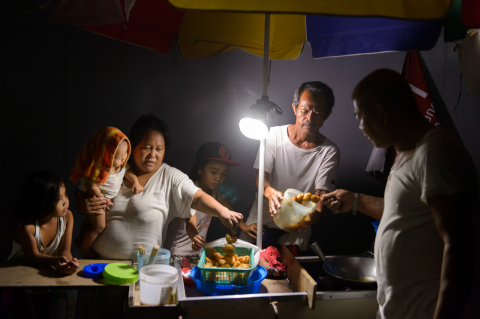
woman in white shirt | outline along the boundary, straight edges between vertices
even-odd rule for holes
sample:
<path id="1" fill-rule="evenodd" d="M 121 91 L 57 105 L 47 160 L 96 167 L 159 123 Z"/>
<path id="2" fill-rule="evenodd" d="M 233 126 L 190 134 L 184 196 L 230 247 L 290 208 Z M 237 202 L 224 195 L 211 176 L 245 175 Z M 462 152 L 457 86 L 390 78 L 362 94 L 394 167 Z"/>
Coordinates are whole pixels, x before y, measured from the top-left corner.
<path id="1" fill-rule="evenodd" d="M 168 128 L 165 123 L 152 115 L 143 115 L 133 124 L 130 137 L 133 152 L 129 162 L 138 177 L 139 182 L 144 189 L 140 194 L 134 194 L 131 190 L 131 183 L 126 180 L 115 198 L 113 207 L 106 211 L 106 228 L 93 245 L 93 249 L 101 258 L 112 259 L 125 259 L 136 260 L 137 244 L 149 247 L 157 244 L 161 246 L 165 240 L 167 227 L 174 218 L 190 218 L 195 213 L 191 209 L 202 211 L 206 214 L 219 217 L 224 225 L 229 228 L 234 228 L 242 218 L 241 214 L 232 211 L 218 203 L 213 197 L 205 193 L 190 180 L 187 175 L 163 162 L 164 155 L 169 145 Z M 93 214 L 100 214 L 105 212 L 106 206 L 105 199 L 94 197 L 89 199 L 78 201 L 78 211 Z"/>

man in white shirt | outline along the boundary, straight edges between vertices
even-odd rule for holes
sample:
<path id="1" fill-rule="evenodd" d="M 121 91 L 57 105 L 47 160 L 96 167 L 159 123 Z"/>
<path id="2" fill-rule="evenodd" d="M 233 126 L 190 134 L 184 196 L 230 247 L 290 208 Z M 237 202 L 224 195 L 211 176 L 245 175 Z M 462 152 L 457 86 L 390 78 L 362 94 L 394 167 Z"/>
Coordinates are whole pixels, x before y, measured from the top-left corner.
<path id="1" fill-rule="evenodd" d="M 318 131 L 333 111 L 334 99 L 333 91 L 324 83 L 317 81 L 302 83 L 295 92 L 292 106 L 296 119 L 295 124 L 272 127 L 266 140 L 265 161 L 264 195 L 269 201 L 264 201 L 263 218 L 266 234 L 273 236 L 273 241 L 266 240 L 264 246 L 277 243 L 288 245 L 298 245 L 300 249 L 307 250 L 311 233 L 311 227 L 301 233 L 287 233 L 279 229 L 272 219 L 272 215 L 276 214 L 281 202 L 284 190 L 291 188 L 304 192 L 309 192 L 318 196 L 334 190 L 335 179 L 340 157 L 339 149 L 335 144 Z M 258 198 L 257 195 L 245 225 L 241 222 L 240 226 L 243 232 L 240 237 L 244 240 L 253 242 L 257 232 L 257 216 Z M 318 215 L 322 210 L 322 204 L 318 203 L 307 224 L 310 225 L 318 220 Z M 253 168 L 259 169 L 259 160 L 258 155 Z M 258 171 L 255 182 L 258 189 Z"/>
<path id="2" fill-rule="evenodd" d="M 382 69 L 371 73 L 357 85 L 352 95 L 355 115 L 360 124 L 360 128 L 375 147 L 386 148 L 394 144 L 397 155 L 386 185 L 384 199 L 342 190 L 338 190 L 323 196 L 322 200 L 332 211 L 347 212 L 360 212 L 380 220 L 375 243 L 375 262 L 377 275 L 379 311 L 377 318 L 462 318 L 462 314 L 469 318 L 480 318 L 480 314 L 471 306 L 478 303 L 478 274 L 474 271 L 478 237 L 477 210 L 478 182 L 474 164 L 470 156 L 459 140 L 444 128 L 434 128 L 419 110 L 409 85 L 401 75 L 392 70 Z M 472 282 L 477 282 L 474 293 Z M 465 308 L 469 297 L 472 302 Z"/>

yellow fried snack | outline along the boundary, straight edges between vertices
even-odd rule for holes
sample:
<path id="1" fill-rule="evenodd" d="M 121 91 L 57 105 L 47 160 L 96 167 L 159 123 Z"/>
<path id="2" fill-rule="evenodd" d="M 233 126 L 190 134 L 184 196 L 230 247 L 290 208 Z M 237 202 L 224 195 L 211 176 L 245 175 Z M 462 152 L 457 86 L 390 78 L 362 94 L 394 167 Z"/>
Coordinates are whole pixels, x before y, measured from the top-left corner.
<path id="1" fill-rule="evenodd" d="M 226 255 L 224 258 L 224 259 L 226 262 L 227 263 L 233 265 L 235 262 L 235 257 Z"/>
<path id="2" fill-rule="evenodd" d="M 235 250 L 235 246 L 234 246 L 231 244 L 225 244 L 225 248 L 228 250 L 233 250 L 231 251 Z"/>
<path id="3" fill-rule="evenodd" d="M 310 201 L 311 199 L 312 194 L 309 192 L 308 192 L 303 196 L 303 200 L 306 201 Z"/>
<path id="4" fill-rule="evenodd" d="M 225 254 L 230 256 L 234 256 L 236 255 L 234 250 L 230 250 L 225 248 L 222 248 L 222 250 Z"/>
<path id="5" fill-rule="evenodd" d="M 228 264 L 223 264 L 225 265 L 221 265 L 221 268 L 230 268 L 232 267 Z"/>
<path id="6" fill-rule="evenodd" d="M 312 202 L 317 203 L 320 201 L 320 197 L 315 195 L 312 195 L 311 198 Z"/>
<path id="7" fill-rule="evenodd" d="M 219 263 L 220 266 L 225 264 L 227 262 L 223 259 L 220 259 L 218 263 Z"/>
<path id="8" fill-rule="evenodd" d="M 219 260 L 223 258 L 223 257 L 219 252 L 215 252 L 213 256 L 212 255 L 212 260 L 218 263 Z"/>
<path id="9" fill-rule="evenodd" d="M 227 233 L 225 237 L 226 237 L 226 240 L 228 244 L 232 244 L 236 242 L 237 241 L 237 237 L 235 236 L 231 237 L 233 236 L 229 236 L 231 235 Z"/>
<path id="10" fill-rule="evenodd" d="M 214 254 L 216 251 L 214 248 L 207 248 L 206 251 L 206 256 L 209 258 L 211 258 Z"/>

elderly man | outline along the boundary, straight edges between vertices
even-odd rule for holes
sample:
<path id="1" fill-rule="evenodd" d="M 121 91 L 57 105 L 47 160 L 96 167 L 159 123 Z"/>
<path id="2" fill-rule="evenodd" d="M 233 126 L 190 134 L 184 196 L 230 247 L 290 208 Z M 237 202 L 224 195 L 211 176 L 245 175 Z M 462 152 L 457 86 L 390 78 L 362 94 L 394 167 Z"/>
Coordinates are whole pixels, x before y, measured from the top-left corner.
<path id="1" fill-rule="evenodd" d="M 277 243 L 289 245 L 297 245 L 303 250 L 307 250 L 312 228 L 300 233 L 288 233 L 278 229 L 271 216 L 277 213 L 284 191 L 291 188 L 310 193 L 320 196 L 334 190 L 335 177 L 341 153 L 335 144 L 318 131 L 333 111 L 334 99 L 333 91 L 326 84 L 316 81 L 303 83 L 296 89 L 292 106 L 296 119 L 295 124 L 272 127 L 266 140 L 265 163 L 265 177 L 263 193 L 268 200 L 264 202 L 263 215 L 265 230 L 265 245 L 272 245 Z M 242 230 L 241 238 L 253 242 L 257 231 L 257 196 L 245 225 L 244 223 L 239 224 Z M 310 216 L 309 225 L 319 219 L 318 215 L 322 210 L 323 206 L 317 202 L 316 210 Z M 259 160 L 258 155 L 253 168 L 259 169 Z M 259 175 L 257 171 L 256 183 L 257 189 Z"/>
<path id="2" fill-rule="evenodd" d="M 356 86 L 352 95 L 355 116 L 360 123 L 359 127 L 374 146 L 384 148 L 395 145 L 397 155 L 386 185 L 384 199 L 342 190 L 337 190 L 322 197 L 322 201 L 333 211 L 346 212 L 360 212 L 380 220 L 375 245 L 375 261 L 377 273 L 379 310 L 378 318 L 460 318 L 467 302 L 476 253 L 474 232 L 478 232 L 474 225 L 474 208 L 478 191 L 477 176 L 473 161 L 460 141 L 448 131 L 431 125 L 419 110 L 409 85 L 399 73 L 386 69 L 381 69 L 371 73 Z"/>

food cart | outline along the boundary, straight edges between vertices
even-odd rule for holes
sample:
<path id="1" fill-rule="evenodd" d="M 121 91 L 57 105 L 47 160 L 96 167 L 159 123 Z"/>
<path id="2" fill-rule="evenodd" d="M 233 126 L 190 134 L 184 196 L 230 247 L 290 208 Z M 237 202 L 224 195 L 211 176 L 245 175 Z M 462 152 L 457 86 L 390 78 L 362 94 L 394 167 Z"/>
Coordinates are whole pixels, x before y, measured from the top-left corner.
<path id="1" fill-rule="evenodd" d="M 294 257 L 287 248 L 283 246 L 282 255 L 287 264 L 287 271 L 286 278 L 278 279 L 265 279 L 258 293 L 254 294 L 219 296 L 206 296 L 199 292 L 195 286 L 185 285 L 180 272 L 180 262 L 175 261 L 174 265 L 179 272 L 179 279 L 177 285 L 177 300 L 176 305 L 164 306 L 140 306 L 138 285 L 133 285 L 129 293 L 128 308 L 128 313 L 131 318 L 135 318 L 145 315 L 162 316 L 162 318 L 214 318 L 218 317 L 239 318 L 247 318 L 251 316 L 258 318 L 326 318 L 330 319 L 355 318 L 375 318 L 378 307 L 376 296 L 376 290 L 353 290 L 342 286 L 328 278 L 321 269 L 319 257 Z M 322 275 L 318 283 L 311 276 Z M 327 260 L 332 258 L 335 256 L 327 256 Z"/>
<path id="2" fill-rule="evenodd" d="M 140 304 L 139 283 L 123 285 L 110 285 L 104 279 L 94 280 L 83 277 L 83 267 L 92 263 L 107 262 L 120 262 L 131 264 L 131 262 L 111 260 L 79 260 L 80 266 L 78 272 L 70 276 L 63 276 L 50 267 L 37 267 L 17 263 L 7 262 L 0 263 L 0 288 L 23 289 L 83 290 L 87 289 L 103 292 L 106 296 L 109 304 L 105 306 L 111 318 L 140 318 L 146 315 L 165 318 L 213 318 L 217 317 L 240 318 L 247 318 L 252 315 L 256 318 L 294 318 L 298 315 L 302 318 L 317 318 L 338 319 L 347 318 L 370 319 L 375 318 L 378 307 L 376 299 L 376 290 L 352 290 L 338 284 L 327 277 L 321 268 L 318 257 L 294 257 L 287 248 L 283 246 L 282 255 L 287 264 L 287 273 L 285 278 L 277 279 L 264 279 L 259 293 L 253 294 L 218 296 L 206 296 L 199 292 L 195 286 L 185 285 L 180 272 L 181 266 L 179 261 L 173 262 L 179 274 L 175 304 L 166 306 L 145 306 Z M 65 298 L 66 307 L 74 308 L 73 299 Z M 329 260 L 335 256 L 326 256 Z"/>

